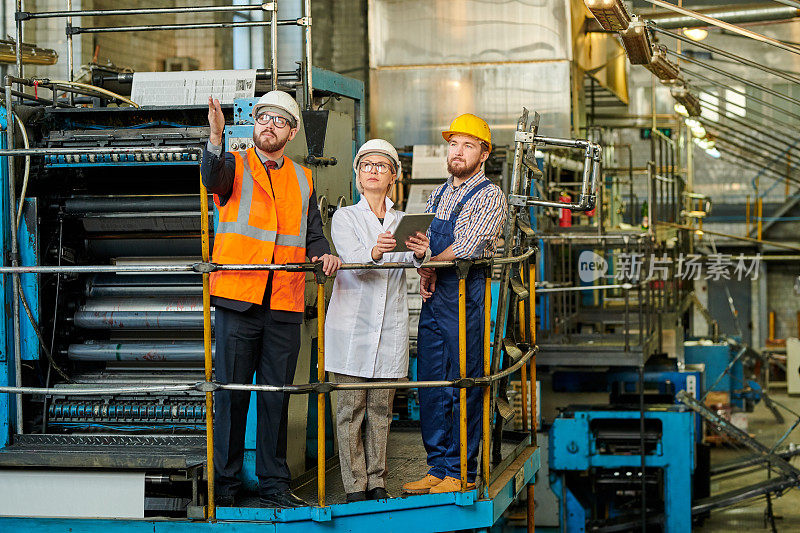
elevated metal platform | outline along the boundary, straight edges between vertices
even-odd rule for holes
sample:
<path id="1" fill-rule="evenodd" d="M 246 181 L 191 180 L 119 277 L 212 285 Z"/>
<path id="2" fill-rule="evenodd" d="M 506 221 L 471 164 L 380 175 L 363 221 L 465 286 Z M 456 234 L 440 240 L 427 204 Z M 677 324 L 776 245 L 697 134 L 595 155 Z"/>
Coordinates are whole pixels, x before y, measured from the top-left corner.
<path id="1" fill-rule="evenodd" d="M 612 366 L 638 366 L 646 361 L 645 354 L 651 355 L 652 351 L 647 348 L 652 339 L 645 340 L 644 346 L 638 343 L 638 335 L 629 335 L 629 345 L 626 348 L 624 335 L 616 334 L 579 334 L 562 337 L 553 336 L 538 344 L 540 350 L 537 356 L 537 366 L 607 367 Z"/>
<path id="2" fill-rule="evenodd" d="M 502 447 L 503 461 L 493 470 L 487 498 L 483 498 L 476 490 L 460 493 L 429 495 L 401 496 L 402 483 L 424 476 L 426 472 L 425 451 L 418 431 L 398 428 L 390 433 L 388 452 L 389 473 L 386 488 L 393 497 L 386 500 L 346 503 L 338 464 L 333 460 L 327 472 L 326 507 L 310 507 L 295 509 L 266 509 L 257 507 L 256 495 L 243 499 L 240 507 L 217 507 L 216 522 L 191 521 L 184 519 L 150 518 L 131 520 L 56 518 L 0 518 L 0 531 L 50 532 L 71 530 L 91 533 L 130 532 L 162 532 L 235 531 L 239 533 L 257 532 L 372 531 L 410 533 L 488 528 L 497 521 L 528 483 L 532 483 L 541 465 L 540 449 L 531 445 L 527 435 L 505 440 Z M 159 449 L 162 458 L 154 457 L 149 461 L 177 460 L 191 461 L 198 449 L 179 450 L 161 446 L 142 446 L 140 458 Z M 316 476 L 303 475 L 295 487 L 297 494 L 309 501 L 316 501 Z M 46 451 L 46 443 L 33 444 L 37 439 L 32 436 L 32 441 L 6 456 L 0 455 L 4 466 L 11 466 L 11 462 L 20 460 L 24 449 Z M 91 467 L 88 457 L 77 444 L 70 453 L 62 453 L 61 468 L 68 466 L 63 460 L 65 456 L 75 455 L 74 467 Z M 48 455 L 35 453 L 37 465 L 44 466 Z M 100 451 L 97 446 L 84 446 L 88 450 Z M 99 457 L 102 466 L 111 459 Z M 108 456 L 116 452 L 110 444 Z M 203 449 L 197 458 L 202 459 Z"/>

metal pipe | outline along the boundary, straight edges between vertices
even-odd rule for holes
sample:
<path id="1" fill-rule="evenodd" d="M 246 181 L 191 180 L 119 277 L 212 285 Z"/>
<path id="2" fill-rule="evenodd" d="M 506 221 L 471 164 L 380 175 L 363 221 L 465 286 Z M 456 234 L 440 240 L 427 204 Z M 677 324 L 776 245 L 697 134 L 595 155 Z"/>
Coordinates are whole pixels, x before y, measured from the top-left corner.
<path id="1" fill-rule="evenodd" d="M 87 28 L 75 26 L 69 30 L 74 34 L 112 33 L 121 32 L 137 32 L 171 30 L 169 31 L 196 29 L 230 28 L 251 27 L 261 27 L 270 25 L 271 21 L 233 21 L 229 22 L 202 23 L 184 24 L 152 25 L 99 27 Z M 296 20 L 281 20 L 277 21 L 277 25 L 302 25 L 302 19 Z"/>
<path id="2" fill-rule="evenodd" d="M 760 174 L 769 173 L 768 178 L 780 181 L 788 179 L 793 183 L 800 184 L 800 179 L 796 178 L 787 178 L 787 176 L 781 174 L 776 170 L 769 168 L 784 156 L 773 156 L 769 153 L 765 154 L 757 151 L 753 148 L 739 144 L 726 137 L 718 137 L 716 143 L 721 143 L 750 154 L 756 157 L 763 159 L 763 161 L 749 161 L 755 165 L 756 169 Z"/>
<path id="3" fill-rule="evenodd" d="M 96 386 L 83 388 L 79 385 L 72 385 L 55 388 L 27 387 L 18 387 L 0 386 L 0 393 L 40 395 L 78 396 L 115 395 L 124 394 L 141 395 L 174 393 L 195 392 L 198 386 L 195 382 L 188 384 L 153 385 L 119 386 L 110 385 L 106 387 Z"/>
<path id="4" fill-rule="evenodd" d="M 718 104 L 716 105 L 706 101 L 700 100 L 700 106 L 718 114 L 720 118 L 738 125 L 752 130 L 778 143 L 788 145 L 786 146 L 780 146 L 772 145 L 780 151 L 787 149 L 800 149 L 790 142 L 788 137 L 794 134 L 786 132 L 787 138 L 782 138 L 775 135 L 776 131 L 774 126 L 770 125 L 771 131 L 766 129 L 762 129 L 762 127 L 767 127 L 762 124 L 757 124 L 753 121 L 746 121 L 731 115 L 723 111 Z M 702 116 L 698 119 L 705 120 L 711 120 Z M 715 121 L 714 122 L 721 124 L 721 122 Z M 793 140 L 796 144 L 796 139 Z"/>
<path id="5" fill-rule="evenodd" d="M 569 292 L 603 290 L 618 289 L 629 290 L 634 289 L 639 284 L 634 284 L 624 283 L 626 284 L 596 285 L 572 287 L 543 288 L 539 289 L 540 293 Z"/>
<path id="6" fill-rule="evenodd" d="M 795 105 L 800 105 L 800 100 L 788 96 L 757 83 L 751 81 L 731 73 L 724 71 L 706 63 L 690 57 L 684 54 L 675 52 L 666 48 L 666 53 L 673 56 L 715 72 L 717 74 L 727 77 L 744 84 L 760 90 L 766 93 L 786 101 Z"/>
<path id="7" fill-rule="evenodd" d="M 703 230 L 704 234 L 719 236 L 742 241 L 762 244 L 794 251 L 800 251 L 800 246 L 794 246 L 774 241 L 761 240 L 748 237 L 739 236 L 735 235 L 707 230 Z M 694 231 L 694 227 L 665 222 L 659 222 L 659 225 L 662 225 L 679 229 L 684 229 Z"/>
<path id="8" fill-rule="evenodd" d="M 792 53 L 800 55 L 800 48 L 786 44 L 778 40 L 721 20 L 660 0 L 645 0 L 648 2 L 658 6 L 707 23 L 746 37 L 762 42 Z M 798 14 L 796 8 L 794 16 Z"/>
<path id="9" fill-rule="evenodd" d="M 753 137 L 749 138 L 739 134 L 737 130 L 723 124 L 707 119 L 698 117 L 700 121 L 707 125 L 708 128 L 713 128 L 726 135 L 722 141 L 727 143 L 742 150 L 747 150 L 763 158 L 769 162 L 765 170 L 779 161 L 783 160 L 791 156 L 790 151 L 795 147 L 780 148 L 762 139 L 757 148 L 750 149 L 748 146 L 752 145 Z M 795 176 L 783 175 L 775 179 L 784 179 L 790 182 L 800 185 L 800 174 Z M 774 173 L 779 174 L 777 170 Z"/>
<path id="10" fill-rule="evenodd" d="M 760 22 L 791 19 L 798 16 L 798 10 L 779 6 L 769 6 L 762 4 L 757 7 L 753 6 L 729 6 L 700 9 L 696 10 L 697 13 L 713 17 L 721 21 L 739 24 L 743 23 Z M 657 22 L 662 28 L 680 29 L 684 28 L 703 27 L 708 26 L 692 16 L 682 16 L 663 11 L 657 12 L 642 13 L 641 18 Z"/>
<path id="11" fill-rule="evenodd" d="M 21 52 L 23 36 L 22 21 L 18 19 L 16 22 L 16 30 L 15 41 L 16 47 L 15 51 L 16 57 L 16 65 L 17 69 L 16 73 L 17 77 L 21 78 L 23 77 L 22 56 L 22 52 Z M 22 0 L 16 0 L 16 11 L 20 12 L 22 8 Z M 8 109 L 9 115 L 11 112 L 10 106 Z M 13 144 L 8 147 L 13 148 Z"/>
<path id="12" fill-rule="evenodd" d="M 77 311 L 74 316 L 74 325 L 81 328 L 97 330 L 116 329 L 147 329 L 170 330 L 190 330 L 195 331 L 204 329 L 205 311 L 81 311 Z"/>
<path id="13" fill-rule="evenodd" d="M 751 223 L 750 214 L 750 195 L 746 195 L 745 210 L 746 231 L 745 235 L 749 235 L 750 233 L 750 221 Z"/>
<path id="14" fill-rule="evenodd" d="M 772 109 L 796 120 L 800 121 L 800 115 L 794 113 L 762 99 L 724 84 L 690 69 L 682 67 L 682 71 L 694 77 L 696 77 L 722 89 L 728 90 L 760 104 L 765 107 Z M 772 123 L 782 125 L 790 130 L 797 129 L 796 125 L 791 124 L 777 120 L 770 116 L 765 115 L 762 113 L 756 113 L 767 119 Z M 722 96 L 722 91 L 718 96 L 727 102 L 732 103 L 737 107 L 742 107 L 739 105 Z M 702 92 L 703 88 L 689 83 L 689 87 L 694 87 Z M 751 109 L 747 109 L 748 113 L 754 111 Z"/>
<path id="15" fill-rule="evenodd" d="M 527 400 L 528 396 L 527 379 L 527 369 L 525 365 L 520 368 L 520 382 L 522 427 L 523 432 L 528 432 L 528 415 Z M 525 317 L 524 300 L 518 300 L 518 316 L 520 340 L 525 343 L 525 327 L 526 329 Z M 524 269 L 521 265 L 520 270 Z"/>
<path id="16" fill-rule="evenodd" d="M 537 394 L 537 381 L 536 354 L 534 352 L 530 360 L 530 380 L 529 387 L 531 398 L 531 444 L 537 446 L 538 413 Z M 535 308 L 536 276 L 535 257 L 529 262 L 528 269 L 529 309 L 529 328 L 530 346 L 535 348 L 536 342 L 536 321 Z M 532 533 L 535 529 L 535 487 L 534 483 L 527 483 L 527 507 L 526 505 L 528 531 Z"/>
<path id="17" fill-rule="evenodd" d="M 458 296 L 458 313 L 459 375 L 462 379 L 466 378 L 466 360 L 467 356 L 466 349 L 466 274 L 459 271 Z M 468 478 L 467 465 L 467 390 L 463 388 L 459 390 L 459 438 L 460 460 L 460 476 L 461 492 L 467 491 Z"/>
<path id="18" fill-rule="evenodd" d="M 762 233 L 763 211 L 763 197 L 759 196 L 757 199 L 757 240 L 762 242 Z"/>
<path id="19" fill-rule="evenodd" d="M 736 156 L 750 164 L 751 168 L 759 172 L 759 175 L 767 173 L 766 177 L 780 181 L 784 180 L 786 176 L 779 173 L 777 170 L 770 168 L 777 160 L 776 158 L 745 145 L 740 144 L 728 137 L 721 136 L 716 139 L 716 148 L 722 148 L 727 147 L 731 149 L 725 152 Z M 751 157 L 743 157 L 743 153 Z M 738 152 L 733 151 L 738 149 Z"/>
<path id="20" fill-rule="evenodd" d="M 147 297 L 97 298 L 88 299 L 78 310 L 85 312 L 117 312 L 124 311 L 147 312 L 203 312 L 202 292 L 196 296 L 188 297 L 181 295 L 177 297 L 151 297 L 153 289 L 151 287 Z"/>
<path id="21" fill-rule="evenodd" d="M 20 292 L 19 273 L 12 273 L 12 311 L 15 381 L 18 387 L 22 387 L 22 366 L 20 322 Z M 14 158 L 9 157 L 7 161 L 8 165 L 8 196 L 9 224 L 11 244 L 11 267 L 19 267 L 18 239 L 15 212 L 16 213 L 15 175 Z M 14 145 L 14 115 L 11 97 L 11 83 L 7 77 L 5 88 L 5 94 L 7 117 L 7 142 L 9 147 L 13 149 Z M 16 403 L 16 431 L 19 435 L 24 433 L 24 424 L 22 402 L 20 398 Z"/>
<path id="22" fill-rule="evenodd" d="M 691 39 L 680 34 L 663 29 L 651 21 L 648 25 L 651 29 L 662 34 L 667 35 L 675 39 L 692 45 L 742 64 L 759 70 L 781 78 L 796 84 L 800 84 L 800 77 L 792 75 L 745 58 L 718 48 Z"/>
<path id="23" fill-rule="evenodd" d="M 524 206 L 552 207 L 576 211 L 589 211 L 595 207 L 597 186 L 600 172 L 599 168 L 602 150 L 599 144 L 583 140 L 560 139 L 537 136 L 519 136 L 523 139 L 533 138 L 535 144 L 548 144 L 559 146 L 584 149 L 585 159 L 579 201 L 575 203 L 565 203 L 539 200 L 523 195 L 509 194 L 509 203 L 513 205 Z"/>
<path id="24" fill-rule="evenodd" d="M 23 43 L 21 57 L 22 64 L 47 65 L 52 65 L 56 63 L 58 58 L 57 52 L 52 49 L 41 48 Z M 5 63 L 16 64 L 16 43 L 13 41 L 8 41 L 0 39 L 0 63 Z"/>
<path id="25" fill-rule="evenodd" d="M 261 4 L 217 6 L 190 6 L 170 8 L 112 9 L 83 10 L 73 11 L 69 9 L 65 11 L 35 12 L 24 12 L 18 9 L 17 15 L 18 19 L 24 20 L 48 18 L 59 18 L 93 16 L 91 17 L 107 16 L 151 15 L 158 14 L 177 14 L 221 12 L 255 11 L 268 10 L 269 3 Z"/>
<path id="26" fill-rule="evenodd" d="M 488 497 L 488 492 L 491 469 L 491 458 L 490 454 L 491 444 L 491 387 L 486 387 L 483 392 L 482 442 L 482 471 L 484 486 L 484 497 Z M 491 373 L 491 342 L 490 338 L 491 330 L 491 269 L 487 268 L 485 272 L 484 303 L 483 346 L 483 363 L 484 377 L 488 377 Z"/>
<path id="27" fill-rule="evenodd" d="M 730 120 L 764 136 L 770 140 L 759 139 L 760 146 L 765 151 L 770 153 L 774 156 L 783 157 L 789 152 L 793 150 L 800 150 L 795 139 L 795 144 L 791 144 L 786 140 L 778 140 L 779 138 L 758 129 L 744 121 L 734 120 Z M 740 132 L 740 130 L 719 121 L 716 121 L 701 115 L 695 120 L 708 124 L 715 128 L 725 130 L 726 134 L 739 140 L 748 143 L 755 139 L 752 137 Z M 704 106 L 701 102 L 701 106 L 712 111 L 719 112 L 721 118 L 730 118 L 724 116 L 719 107 L 709 106 Z M 785 143 L 785 145 L 774 144 L 773 141 L 781 143 Z"/>
<path id="28" fill-rule="evenodd" d="M 533 483 L 527 483 L 527 503 L 526 507 L 527 529 L 528 533 L 534 533 L 535 529 L 535 502 L 534 498 L 535 486 Z"/>
<path id="29" fill-rule="evenodd" d="M 70 344 L 67 350 L 67 355 L 70 360 L 81 361 L 145 361 L 149 362 L 198 361 L 203 361 L 205 350 L 203 342 L 199 341 L 166 341 L 164 342 L 97 342 L 81 344 Z"/>
<path id="30" fill-rule="evenodd" d="M 614 234 L 592 235 L 587 235 L 565 234 L 561 235 L 553 234 L 540 234 L 536 235 L 537 239 L 546 240 L 564 240 L 568 241 L 573 240 L 588 240 L 595 241 L 620 240 L 624 241 L 645 239 L 648 237 L 647 233 L 635 233 L 633 234 Z"/>
<path id="31" fill-rule="evenodd" d="M 718 138 L 716 147 L 718 148 L 721 154 L 720 159 L 726 162 L 746 167 L 759 173 L 767 178 L 780 181 L 786 178 L 780 174 L 775 170 L 769 168 L 770 162 L 758 162 L 743 156 L 739 153 L 733 151 L 733 149 L 728 149 L 727 146 L 735 147 L 730 142 L 722 138 Z M 753 153 L 748 150 L 748 155 Z M 735 148 L 740 149 L 737 145 Z M 730 157 L 725 156 L 730 155 Z"/>
<path id="32" fill-rule="evenodd" d="M 91 285 L 86 292 L 87 296 L 98 298 L 105 298 L 110 297 L 126 299 L 128 298 L 157 297 L 181 297 L 190 296 L 198 298 L 202 300 L 202 285 L 147 286 L 142 286 L 134 285 L 126 286 L 122 285 L 118 286 L 99 286 Z"/>
<path id="33" fill-rule="evenodd" d="M 305 79 L 306 86 L 304 93 L 306 100 L 306 109 L 311 110 L 313 105 L 313 88 L 312 65 L 313 61 L 312 52 L 312 35 L 311 28 L 312 24 L 311 7 L 311 0 L 304 0 L 303 19 L 298 19 L 298 25 L 304 25 L 304 52 L 305 58 L 304 67 L 306 72 Z M 301 24 L 301 20 L 304 22 Z"/>
<path id="34" fill-rule="evenodd" d="M 171 154 L 202 154 L 202 148 L 186 146 L 184 147 L 139 147 L 135 148 L 125 147 L 105 148 L 101 147 L 93 148 L 36 148 L 4 149 L 0 150 L 0 156 L 50 155 L 67 155 L 72 154 L 76 155 L 93 154 Z"/>
<path id="35" fill-rule="evenodd" d="M 68 79 L 70 82 L 74 81 L 74 49 L 72 27 L 72 17 L 68 16 L 66 23 L 66 30 L 68 50 Z M 69 94 L 69 102 L 71 106 L 75 106 L 75 93 L 70 91 Z M 67 11 L 72 12 L 72 0 L 67 0 Z M 53 98 L 55 101 L 58 97 L 54 94 Z M 53 87 L 53 91 L 55 94 L 55 87 Z M 20 72 L 20 77 L 23 77 Z"/>
<path id="36" fill-rule="evenodd" d="M 528 110 L 524 107 L 522 114 L 519 118 L 515 129 L 515 145 L 509 193 L 509 199 L 514 194 L 520 194 L 520 176 L 522 169 L 522 160 L 524 156 L 524 144 L 528 144 L 533 148 L 532 141 L 538 127 L 539 116 L 536 112 L 530 127 L 532 131 L 526 131 L 528 127 Z M 510 210 L 504 233 L 504 258 L 512 255 L 518 208 L 512 204 Z M 502 346 L 503 333 L 505 329 L 506 317 L 506 305 L 498 305 L 495 326 L 493 346 L 498 347 Z M 504 265 L 501 271 L 501 277 L 498 298 L 498 302 L 505 302 L 507 297 L 510 271 L 510 265 Z M 494 374 L 500 367 L 502 353 L 498 351 L 494 352 L 491 369 Z"/>
<path id="37" fill-rule="evenodd" d="M 212 381 L 185 383 L 177 382 L 172 384 L 155 386 L 149 385 L 125 386 L 119 387 L 112 384 L 106 387 L 90 387 L 84 388 L 80 385 L 72 385 L 56 388 L 0 386 L 0 393 L 72 396 L 131 394 L 150 394 L 180 392 L 206 392 L 210 390 L 222 390 L 268 392 L 283 392 L 291 394 L 308 394 L 318 390 L 361 390 L 451 387 L 466 388 L 478 386 L 485 387 L 514 373 L 524 364 L 528 364 L 538 351 L 538 347 L 534 347 L 513 365 L 506 369 L 489 376 L 445 381 L 394 381 L 384 382 L 378 381 L 362 383 L 335 383 L 329 382 L 279 386 L 250 384 L 223 384 Z"/>
<path id="38" fill-rule="evenodd" d="M 14 272 L 21 273 L 51 274 L 62 273 L 199 273 L 215 271 L 267 271 L 312 272 L 316 268 L 314 263 L 267 264 L 261 265 L 251 264 L 225 265 L 201 262 L 190 264 L 142 264 L 108 265 L 46 266 L 32 266 L 0 267 L 0 275 Z M 376 265 L 369 263 L 343 263 L 339 270 L 374 270 L 402 268 L 407 269 L 418 268 L 411 263 L 402 263 L 393 262 Z M 491 263 L 505 265 L 523 261 L 534 253 L 532 248 L 517 256 L 479 260 L 472 261 L 474 266 L 485 266 Z M 431 261 L 424 264 L 430 268 L 445 268 L 455 266 L 456 261 Z"/>
<path id="39" fill-rule="evenodd" d="M 278 19 L 278 0 L 273 0 L 272 5 L 272 9 L 270 19 L 270 61 L 271 83 L 271 90 L 277 90 L 278 75 L 277 77 L 278 70 L 278 58 L 277 53 L 278 33 L 278 27 L 277 23 Z"/>
<path id="40" fill-rule="evenodd" d="M 317 392 L 317 467 L 318 497 L 319 506 L 324 508 L 326 496 L 326 472 L 325 465 L 326 461 L 325 432 L 325 393 Z M 325 382 L 325 360 L 324 337 L 325 315 L 325 295 L 324 276 L 320 276 L 318 271 L 319 278 L 317 284 L 317 376 L 320 383 Z"/>

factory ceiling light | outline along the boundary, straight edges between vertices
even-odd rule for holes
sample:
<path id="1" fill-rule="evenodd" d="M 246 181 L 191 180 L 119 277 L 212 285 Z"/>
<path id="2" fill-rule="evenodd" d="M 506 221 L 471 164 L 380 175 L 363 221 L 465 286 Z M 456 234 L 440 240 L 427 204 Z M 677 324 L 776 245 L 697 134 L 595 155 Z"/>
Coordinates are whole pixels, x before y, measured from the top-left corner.
<path id="1" fill-rule="evenodd" d="M 631 17 L 621 0 L 585 0 L 586 5 L 603 29 L 607 31 L 612 31 L 619 32 L 627 29 L 631 21 Z"/>
<path id="2" fill-rule="evenodd" d="M 659 45 L 655 49 L 650 63 L 645 66 L 663 82 L 668 82 L 679 78 L 679 67 L 670 61 L 666 56 L 666 47 Z"/>
<path id="3" fill-rule="evenodd" d="M 620 32 L 620 37 L 622 44 L 631 63 L 635 65 L 647 65 L 652 61 L 653 49 L 649 36 L 649 32 L 645 24 L 635 17 L 626 30 Z"/>
<path id="4" fill-rule="evenodd" d="M 701 28 L 687 28 L 683 30 L 683 34 L 687 37 L 695 41 L 701 41 L 705 39 L 708 35 L 708 30 Z"/>
<path id="5" fill-rule="evenodd" d="M 678 103 L 675 107 L 676 112 L 684 116 L 688 116 L 695 117 L 700 116 L 701 112 L 700 100 L 684 86 L 676 86 L 671 89 L 671 94 Z M 677 109 L 680 104 L 682 110 Z"/>

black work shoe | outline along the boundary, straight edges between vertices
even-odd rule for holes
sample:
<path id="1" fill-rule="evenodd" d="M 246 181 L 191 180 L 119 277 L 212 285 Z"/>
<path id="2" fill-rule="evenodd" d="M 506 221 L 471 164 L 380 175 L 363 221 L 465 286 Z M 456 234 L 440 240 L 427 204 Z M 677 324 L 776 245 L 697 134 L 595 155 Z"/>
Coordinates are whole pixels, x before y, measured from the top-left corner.
<path id="1" fill-rule="evenodd" d="M 215 507 L 235 507 L 235 496 L 232 494 L 216 494 L 215 497 Z"/>
<path id="2" fill-rule="evenodd" d="M 367 491 L 366 494 L 367 499 L 372 500 L 388 499 L 390 496 L 384 487 L 377 487 Z"/>
<path id="3" fill-rule="evenodd" d="M 224 495 L 214 496 L 214 505 L 218 507 L 233 507 L 234 497 L 226 494 Z"/>
<path id="4" fill-rule="evenodd" d="M 283 491 L 266 494 L 262 493 L 259 494 L 259 506 L 265 508 L 296 508 L 310 506 L 307 502 L 297 496 L 290 490 Z"/>
<path id="5" fill-rule="evenodd" d="M 365 491 L 360 491 L 352 493 L 346 493 L 346 499 L 347 503 L 358 502 L 364 501 L 368 499 Z"/>

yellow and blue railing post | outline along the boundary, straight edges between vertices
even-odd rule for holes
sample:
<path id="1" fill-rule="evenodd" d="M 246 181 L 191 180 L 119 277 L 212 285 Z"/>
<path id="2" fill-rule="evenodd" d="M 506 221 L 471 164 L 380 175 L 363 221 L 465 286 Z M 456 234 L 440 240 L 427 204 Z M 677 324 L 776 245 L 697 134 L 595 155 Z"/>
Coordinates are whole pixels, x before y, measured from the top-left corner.
<path id="1" fill-rule="evenodd" d="M 320 507 L 325 507 L 326 491 L 326 472 L 325 467 L 326 463 L 325 416 L 325 396 L 324 392 L 317 392 L 317 466 L 318 502 Z M 325 285 L 326 277 L 322 269 L 322 263 L 317 263 L 315 270 L 315 279 L 317 286 L 317 375 L 318 383 L 323 383 L 325 379 L 325 361 L 324 338 L 325 316 Z"/>
<path id="2" fill-rule="evenodd" d="M 207 464 L 207 474 L 208 504 L 207 518 L 212 521 L 215 517 L 214 476 L 214 454 L 213 393 L 208 389 L 205 393 L 206 417 Z M 203 326 L 205 381 L 208 383 L 212 382 L 213 372 L 211 341 L 210 285 L 210 272 L 202 272 L 203 292 Z M 203 184 L 201 175 L 200 180 L 201 223 L 202 258 L 204 263 L 209 263 L 210 257 L 209 210 L 207 189 Z"/>

